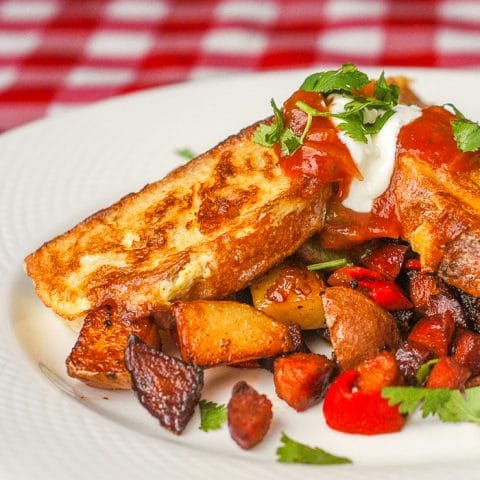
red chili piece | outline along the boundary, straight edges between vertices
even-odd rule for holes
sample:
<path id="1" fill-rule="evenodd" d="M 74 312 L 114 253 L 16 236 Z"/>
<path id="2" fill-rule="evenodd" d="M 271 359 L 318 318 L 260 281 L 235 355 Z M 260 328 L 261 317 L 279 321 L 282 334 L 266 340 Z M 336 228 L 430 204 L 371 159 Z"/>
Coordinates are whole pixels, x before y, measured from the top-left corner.
<path id="1" fill-rule="evenodd" d="M 331 275 L 328 279 L 329 286 L 344 286 L 358 289 L 369 297 L 382 307 L 388 310 L 396 310 L 409 309 L 414 306 L 405 295 L 397 284 L 392 281 L 386 280 L 380 273 L 361 267 L 345 267 L 338 270 Z"/>
<path id="2" fill-rule="evenodd" d="M 359 374 L 357 370 L 347 370 L 334 381 L 327 392 L 323 406 L 323 410 L 326 421 L 330 428 L 347 433 L 371 435 L 396 432 L 401 430 L 405 421 L 405 417 L 399 413 L 397 406 L 390 406 L 387 399 L 382 398 L 380 390 L 364 392 L 359 390 L 353 391 Z"/>

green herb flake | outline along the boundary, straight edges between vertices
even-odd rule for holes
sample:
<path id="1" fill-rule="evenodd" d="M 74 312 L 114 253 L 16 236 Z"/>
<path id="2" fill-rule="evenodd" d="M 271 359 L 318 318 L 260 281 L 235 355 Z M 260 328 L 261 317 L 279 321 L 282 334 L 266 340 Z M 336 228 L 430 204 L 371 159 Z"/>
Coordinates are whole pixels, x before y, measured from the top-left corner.
<path id="1" fill-rule="evenodd" d="M 470 120 L 463 118 L 457 120 L 453 120 L 451 123 L 455 140 L 459 149 L 463 152 L 474 152 L 480 149 L 480 125 Z"/>
<path id="2" fill-rule="evenodd" d="M 196 155 L 193 151 L 188 148 L 181 148 L 183 149 L 179 149 L 175 152 L 178 156 L 187 160 L 190 160 L 196 157 Z"/>
<path id="3" fill-rule="evenodd" d="M 300 87 L 300 89 L 311 92 L 321 93 L 327 95 L 333 92 L 345 92 L 350 93 L 353 89 L 357 90 L 371 81 L 365 73 L 361 72 L 351 62 L 343 65 L 339 70 L 314 73 L 306 78 Z"/>
<path id="4" fill-rule="evenodd" d="M 315 271 L 327 269 L 331 269 L 349 266 L 353 265 L 349 263 L 346 258 L 340 258 L 342 259 L 338 259 L 330 260 L 325 262 L 313 264 L 308 265 L 307 268 L 309 271 Z"/>
<path id="5" fill-rule="evenodd" d="M 426 362 L 419 367 L 416 374 L 416 379 L 419 385 L 423 385 L 425 381 L 429 375 L 434 365 L 438 363 L 439 359 L 437 358 Z"/>
<path id="6" fill-rule="evenodd" d="M 277 143 L 280 139 L 284 130 L 284 122 L 282 114 L 280 110 L 275 103 L 274 99 L 271 99 L 271 105 L 273 109 L 275 118 L 274 122 L 270 124 L 261 123 L 257 128 L 254 133 L 252 140 L 256 143 L 266 147 L 271 147 Z"/>
<path id="7" fill-rule="evenodd" d="M 283 445 L 277 448 L 276 453 L 278 462 L 287 463 L 297 463 L 323 465 L 346 464 L 352 463 L 352 461 L 345 457 L 340 457 L 329 453 L 321 448 L 309 446 L 295 441 L 282 432 L 281 441 Z"/>
<path id="8" fill-rule="evenodd" d="M 404 413 L 413 414 L 419 407 L 422 412 L 423 417 L 436 414 L 444 422 L 470 422 L 480 424 L 480 387 L 469 388 L 462 392 L 458 390 L 441 389 L 432 389 L 417 387 L 386 387 L 382 389 L 382 396 L 388 399 L 390 405 L 398 405 L 400 413 Z"/>
<path id="9" fill-rule="evenodd" d="M 199 402 L 201 421 L 199 429 L 205 432 L 216 430 L 220 429 L 227 418 L 227 411 L 225 405 L 216 403 L 211 401 L 203 400 L 203 399 Z"/>

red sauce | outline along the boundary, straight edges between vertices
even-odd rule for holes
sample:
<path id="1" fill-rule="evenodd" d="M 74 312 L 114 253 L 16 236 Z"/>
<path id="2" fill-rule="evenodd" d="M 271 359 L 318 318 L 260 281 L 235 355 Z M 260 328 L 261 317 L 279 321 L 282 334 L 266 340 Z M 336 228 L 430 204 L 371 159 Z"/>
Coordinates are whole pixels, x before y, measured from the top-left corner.
<path id="1" fill-rule="evenodd" d="M 479 153 L 464 153 L 458 150 L 452 131 L 451 121 L 456 117 L 443 108 L 436 106 L 432 106 L 423 110 L 422 116 L 402 128 L 398 138 L 398 153 L 410 152 L 414 154 L 424 161 L 436 168 L 441 168 L 456 172 L 464 172 L 469 171 L 478 165 Z"/>
<path id="2" fill-rule="evenodd" d="M 380 237 L 398 238 L 401 234 L 401 226 L 397 213 L 394 195 L 391 187 L 374 201 L 372 211 L 368 213 L 360 213 L 344 207 L 341 202 L 347 195 L 352 177 L 362 178 L 347 148 L 338 138 L 337 129 L 329 117 L 314 117 L 311 127 L 302 147 L 289 156 L 282 156 L 282 166 L 287 175 L 315 177 L 326 183 L 336 182 L 338 186 L 337 194 L 330 202 L 327 213 L 326 225 L 318 237 L 322 247 L 332 249 L 343 249 Z M 456 117 L 441 107 L 427 107 L 421 116 L 401 129 L 398 138 L 397 154 L 410 152 L 436 168 L 442 168 L 457 172 L 466 172 L 478 165 L 479 154 L 463 153 L 458 150 L 452 131 L 451 121 Z M 301 101 L 320 111 L 327 111 L 321 95 L 310 92 L 298 91 L 284 104 L 284 117 L 287 125 L 296 135 L 302 136 L 307 120 L 307 115 L 295 106 L 296 102 Z"/>

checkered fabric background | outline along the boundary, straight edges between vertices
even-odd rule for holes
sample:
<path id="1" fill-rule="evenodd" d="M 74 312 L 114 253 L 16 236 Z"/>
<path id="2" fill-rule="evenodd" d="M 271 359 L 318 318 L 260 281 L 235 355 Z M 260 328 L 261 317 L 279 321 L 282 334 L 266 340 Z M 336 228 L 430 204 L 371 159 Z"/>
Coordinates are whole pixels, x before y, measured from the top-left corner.
<path id="1" fill-rule="evenodd" d="M 478 69 L 480 65 L 480 0 L 241 0 L 0 0 L 0 131 L 63 109 L 136 90 L 202 77 L 241 71 L 253 71 L 336 64 L 349 60 L 362 65 L 396 65 L 442 67 L 472 67 Z"/>

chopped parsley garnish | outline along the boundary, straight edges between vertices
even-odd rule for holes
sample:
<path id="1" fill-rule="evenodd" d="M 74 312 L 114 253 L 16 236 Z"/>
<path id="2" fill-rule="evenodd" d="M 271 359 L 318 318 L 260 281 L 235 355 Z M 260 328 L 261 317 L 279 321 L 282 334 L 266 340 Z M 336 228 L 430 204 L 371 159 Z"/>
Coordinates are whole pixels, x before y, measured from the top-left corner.
<path id="1" fill-rule="evenodd" d="M 462 112 L 455 107 L 455 105 L 449 103 L 444 105 L 451 107 L 455 115 L 460 118 L 451 121 L 454 136 L 458 149 L 463 152 L 474 152 L 480 149 L 480 125 L 466 118 Z"/>
<path id="2" fill-rule="evenodd" d="M 404 413 L 413 414 L 419 407 L 424 418 L 430 415 L 438 415 L 441 421 L 446 422 L 468 422 L 480 424 L 480 387 L 469 388 L 462 392 L 458 390 L 452 390 L 440 388 L 436 389 L 413 387 L 386 387 L 382 389 L 382 396 L 388 399 L 390 405 L 398 405 L 400 413 Z"/>
<path id="3" fill-rule="evenodd" d="M 359 89 L 371 82 L 366 74 L 360 71 L 352 63 L 342 65 L 341 69 L 311 74 L 302 84 L 300 89 L 311 92 L 322 94 L 325 98 L 332 94 L 341 94 L 351 99 L 345 106 L 345 111 L 337 113 L 332 113 L 328 111 L 320 111 L 303 102 L 297 102 L 296 106 L 307 114 L 307 121 L 301 137 L 296 136 L 289 128 L 285 128 L 285 123 L 281 112 L 272 100 L 275 117 L 275 121 L 270 124 L 261 123 L 253 135 L 253 141 L 269 148 L 279 142 L 282 153 L 290 155 L 302 145 L 309 132 L 313 118 L 317 116 L 334 117 L 343 120 L 338 125 L 339 129 L 355 140 L 364 143 L 368 143 L 368 135 L 373 135 L 379 132 L 391 116 L 395 113 L 393 109 L 398 103 L 399 95 L 399 88 L 395 85 L 390 85 L 386 82 L 383 71 L 375 84 L 373 97 L 366 96 L 359 93 Z"/>
<path id="4" fill-rule="evenodd" d="M 182 158 L 187 159 L 185 160 L 190 160 L 196 157 L 196 155 L 193 151 L 188 148 L 183 148 L 182 149 L 178 149 L 175 153 Z"/>
<path id="5" fill-rule="evenodd" d="M 329 453 L 321 448 L 313 447 L 297 442 L 289 437 L 283 432 L 280 440 L 283 445 L 277 448 L 276 453 L 278 462 L 287 463 L 297 463 L 323 465 L 344 464 L 352 463 L 352 461 L 345 457 L 340 457 Z"/>
<path id="6" fill-rule="evenodd" d="M 204 400 L 200 400 L 199 404 L 200 410 L 201 421 L 199 429 L 205 432 L 216 430 L 220 429 L 223 424 L 227 418 L 227 411 L 225 405 L 216 403 L 211 401 Z"/>

